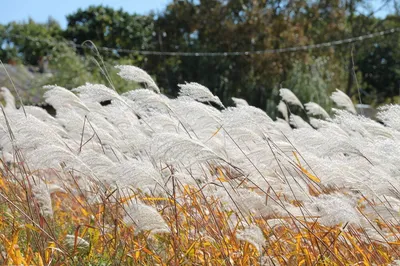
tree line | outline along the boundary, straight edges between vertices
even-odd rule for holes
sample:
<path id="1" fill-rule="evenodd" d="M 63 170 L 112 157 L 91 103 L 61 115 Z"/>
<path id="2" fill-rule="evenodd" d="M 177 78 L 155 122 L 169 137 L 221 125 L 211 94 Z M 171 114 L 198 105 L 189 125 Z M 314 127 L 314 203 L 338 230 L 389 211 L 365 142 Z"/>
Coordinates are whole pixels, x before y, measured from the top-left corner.
<path id="1" fill-rule="evenodd" d="M 323 43 L 400 27 L 400 5 L 395 1 L 382 1 L 382 7 L 375 9 L 368 5 L 369 1 L 357 0 L 286 1 L 278 0 L 174 0 L 162 12 L 143 15 L 103 6 L 91 6 L 86 9 L 80 9 L 67 16 L 67 27 L 63 30 L 56 20 L 50 18 L 46 23 L 38 23 L 30 19 L 21 23 L 13 22 L 0 26 L 0 59 L 4 62 L 37 66 L 39 71 L 50 71 L 52 75 L 36 84 L 53 83 L 70 88 L 88 82 L 106 82 L 121 92 L 133 86 L 115 77 L 115 71 L 112 66 L 118 64 L 131 64 L 141 67 L 151 74 L 165 94 L 175 96 L 178 90 L 177 84 L 192 81 L 205 85 L 227 105 L 231 104 L 231 97 L 244 98 L 251 104 L 265 110 L 274 117 L 279 89 L 285 87 L 295 92 L 302 102 L 314 101 L 326 107 L 330 106 L 329 95 L 336 87 L 344 91 L 357 102 L 361 101 L 376 106 L 385 103 L 398 103 L 400 99 L 400 32 L 360 41 L 318 49 L 276 53 L 246 54 L 238 56 L 196 56 L 146 55 L 129 52 L 123 49 L 168 52 L 239 52 L 278 49 Z M 391 13 L 384 18 L 377 17 L 375 12 L 390 6 Z M 95 47 L 108 47 L 113 49 L 96 51 Z"/>

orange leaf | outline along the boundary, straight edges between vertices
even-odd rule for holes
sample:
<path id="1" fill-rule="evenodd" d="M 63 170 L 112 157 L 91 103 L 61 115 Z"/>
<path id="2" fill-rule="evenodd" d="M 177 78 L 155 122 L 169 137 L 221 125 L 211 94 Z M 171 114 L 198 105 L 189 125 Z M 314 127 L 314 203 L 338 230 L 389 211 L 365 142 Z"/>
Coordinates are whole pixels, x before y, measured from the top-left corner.
<path id="1" fill-rule="evenodd" d="M 321 182 L 319 178 L 315 176 L 310 173 L 303 167 L 302 167 L 299 159 L 296 152 L 294 151 L 293 150 L 293 154 L 297 162 L 297 165 L 302 172 L 310 179 L 315 182 L 319 183 Z"/>

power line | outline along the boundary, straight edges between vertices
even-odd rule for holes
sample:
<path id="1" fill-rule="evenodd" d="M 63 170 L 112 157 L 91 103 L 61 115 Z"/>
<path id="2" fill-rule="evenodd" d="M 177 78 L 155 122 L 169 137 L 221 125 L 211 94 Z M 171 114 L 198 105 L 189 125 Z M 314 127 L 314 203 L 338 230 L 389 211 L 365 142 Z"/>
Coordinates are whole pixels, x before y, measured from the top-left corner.
<path id="1" fill-rule="evenodd" d="M 367 34 L 355 37 L 348 38 L 334 41 L 308 45 L 291 47 L 276 49 L 271 49 L 251 51 L 223 52 L 182 52 L 178 51 L 176 52 L 160 51 L 138 50 L 118 48 L 102 47 L 97 47 L 98 50 L 103 51 L 123 53 L 127 54 L 146 55 L 171 56 L 183 56 L 206 57 L 235 56 L 261 55 L 264 54 L 273 54 L 289 52 L 295 52 L 302 51 L 325 48 L 346 44 L 365 41 L 366 40 L 382 36 L 398 33 L 400 32 L 400 28 L 394 28 L 386 30 Z M 63 41 L 55 41 L 48 39 L 35 38 L 35 37 L 9 34 L 9 36 L 24 38 L 28 40 L 39 42 L 44 42 L 53 45 L 64 43 L 66 43 L 76 48 L 84 48 L 89 46 L 82 44 L 77 44 L 71 41 L 61 42 Z"/>

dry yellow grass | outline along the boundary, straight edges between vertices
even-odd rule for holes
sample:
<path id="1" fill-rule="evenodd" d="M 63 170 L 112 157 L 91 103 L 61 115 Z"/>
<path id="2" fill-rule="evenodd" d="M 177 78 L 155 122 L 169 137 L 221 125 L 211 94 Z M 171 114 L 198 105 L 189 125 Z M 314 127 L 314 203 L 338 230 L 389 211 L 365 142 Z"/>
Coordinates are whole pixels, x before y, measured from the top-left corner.
<path id="1" fill-rule="evenodd" d="M 33 265 L 374 265 L 386 265 L 400 258 L 400 240 L 383 242 L 368 240 L 367 234 L 346 224 L 333 227 L 323 226 L 309 218 L 295 217 L 257 217 L 225 211 L 217 199 L 205 198 L 201 188 L 176 185 L 174 194 L 162 198 L 150 197 L 139 193 L 128 196 L 117 195 L 116 191 L 108 191 L 98 204 L 90 204 L 85 196 L 61 191 L 52 193 L 54 215 L 53 219 L 43 217 L 40 213 L 38 204 L 31 195 L 28 180 L 17 179 L 11 171 L 6 171 L 0 179 L 0 205 L 1 209 L 0 224 L 0 264 Z M 126 226 L 123 221 L 125 204 L 133 198 L 137 198 L 158 210 L 170 228 L 170 234 L 151 234 L 144 232 L 135 235 L 134 226 Z M 247 241 L 240 241 L 236 236 L 238 231 L 250 225 L 256 225 L 261 229 L 266 241 L 261 250 Z M 380 221 L 381 228 L 392 230 L 394 234 L 399 232 L 400 228 Z M 220 176 L 220 182 L 228 182 L 230 176 Z M 68 244 L 67 235 L 74 240 Z M 88 245 L 80 243 L 80 239 L 84 239 Z M 331 193 L 327 190 L 319 193 Z"/>

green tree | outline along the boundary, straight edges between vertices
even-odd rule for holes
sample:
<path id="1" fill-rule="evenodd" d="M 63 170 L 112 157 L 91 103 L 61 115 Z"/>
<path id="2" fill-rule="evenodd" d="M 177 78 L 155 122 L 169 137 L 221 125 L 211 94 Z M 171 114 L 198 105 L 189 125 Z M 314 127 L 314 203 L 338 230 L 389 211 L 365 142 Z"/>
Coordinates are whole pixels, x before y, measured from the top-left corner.
<path id="1" fill-rule="evenodd" d="M 43 24 L 32 22 L 0 25 L 0 55 L 3 61 L 15 61 L 36 66 L 46 56 L 49 60 L 49 66 L 53 76 L 47 81 L 70 87 L 81 85 L 84 81 L 108 83 L 98 65 L 93 63 L 92 57 L 96 58 L 102 67 L 106 66 L 115 89 L 124 90 L 131 87 L 115 76 L 113 65 L 127 63 L 142 67 L 155 77 L 162 90 L 169 95 L 176 95 L 178 91 L 177 84 L 192 80 L 208 87 L 228 105 L 232 96 L 245 98 L 249 103 L 274 114 L 279 89 L 283 86 L 294 90 L 303 101 L 313 100 L 325 105 L 328 98 L 318 101 L 324 91 L 328 94 L 336 87 L 344 90 L 358 101 L 358 88 L 355 81 L 354 69 L 358 78 L 363 103 L 379 104 L 388 98 L 393 102 L 399 91 L 399 34 L 329 48 L 280 53 L 258 53 L 250 55 L 213 57 L 191 56 L 141 55 L 134 53 L 127 53 L 119 49 L 189 52 L 207 51 L 211 52 L 258 51 L 314 44 L 356 36 L 399 26 L 399 14 L 383 19 L 376 18 L 365 0 L 331 0 L 311 1 L 295 0 L 291 1 L 271 0 L 174 0 L 167 6 L 166 10 L 156 15 L 143 16 L 101 6 L 92 6 L 69 15 L 67 29 L 63 32 L 57 23 L 51 19 Z M 107 51 L 100 50 L 100 56 L 91 50 L 67 45 L 71 41 L 80 44 L 89 39 L 97 46 L 115 48 Z"/>
<path id="2" fill-rule="evenodd" d="M 58 23 L 50 17 L 46 23 L 37 23 L 30 19 L 26 22 L 22 23 L 13 22 L 1 27 L 0 28 L 0 38 L 1 54 L 4 59 L 8 61 L 10 60 L 20 62 L 31 65 L 38 65 L 45 56 L 50 56 L 49 52 L 54 45 L 54 42 L 61 41 L 62 37 L 61 35 L 62 31 Z"/>
<path id="3" fill-rule="evenodd" d="M 356 59 L 357 70 L 361 73 L 362 80 L 361 89 L 362 95 L 365 101 L 376 105 L 386 102 L 395 103 L 399 103 L 400 99 L 400 33 L 377 38 L 368 42 L 360 50 Z M 400 16 L 388 16 L 385 20 L 379 20 L 378 22 L 381 30 L 391 28 L 400 28 Z"/>
<path id="4" fill-rule="evenodd" d="M 121 92 L 137 87 L 137 84 L 133 84 L 125 81 L 116 75 L 117 72 L 114 66 L 120 64 L 127 64 L 136 65 L 145 69 L 147 58 L 141 55 L 134 53 L 127 53 L 119 51 L 120 49 L 139 50 L 153 50 L 153 46 L 154 20 L 152 16 L 144 16 L 136 14 L 130 14 L 121 9 L 115 10 L 109 7 L 101 6 L 91 6 L 86 9 L 80 9 L 74 13 L 67 16 L 68 26 L 63 34 L 67 40 L 71 40 L 77 44 L 81 44 L 88 40 L 92 42 L 98 47 L 106 47 L 115 48 L 114 50 L 106 51 L 100 49 L 98 54 L 89 43 L 88 44 L 88 49 L 79 49 L 77 52 L 85 57 L 90 62 L 86 62 L 86 66 L 92 74 L 90 81 L 104 82 L 109 86 L 113 86 L 117 90 Z M 111 76 L 105 79 L 104 72 L 108 73 Z M 100 70 L 106 68 L 107 71 Z M 99 63 L 92 63 L 95 61 Z"/>
<path id="5" fill-rule="evenodd" d="M 68 25 L 64 35 L 67 39 L 80 44 L 87 40 L 91 40 L 96 45 L 100 47 L 107 47 L 119 49 L 150 49 L 153 31 L 153 18 L 150 16 L 143 16 L 135 14 L 130 14 L 122 10 L 115 10 L 109 7 L 99 6 L 91 6 L 84 10 L 80 9 L 76 12 L 67 16 Z M 115 50 L 105 55 L 109 57 L 128 56 Z"/>
<path id="6" fill-rule="evenodd" d="M 115 89 L 120 93 L 138 87 L 138 85 L 124 80 L 117 75 L 118 70 L 113 67 L 119 64 L 133 64 L 132 60 L 126 59 L 117 61 L 109 59 L 110 60 L 104 62 L 96 61 L 96 58 L 90 56 L 84 57 L 80 55 L 75 49 L 68 45 L 62 43 L 52 48 L 51 54 L 54 55 L 50 63 L 50 67 L 53 73 L 45 76 L 36 82 L 36 87 L 40 87 L 49 84 L 55 84 L 70 89 L 75 88 L 88 82 L 91 83 L 99 83 L 104 84 Z"/>
<path id="7" fill-rule="evenodd" d="M 344 5 L 339 1 L 301 1 L 231 0 L 227 1 L 215 0 L 201 0 L 199 1 L 175 1 L 168 6 L 165 12 L 159 15 L 155 26 L 156 36 L 155 40 L 160 50 L 193 52 L 200 51 L 218 52 L 223 51 L 252 51 L 283 48 L 321 42 L 336 39 L 345 28 Z M 267 101 L 277 96 L 280 84 L 286 80 L 295 60 L 305 61 L 311 56 L 307 50 L 299 53 L 259 54 L 246 56 L 204 57 L 182 57 L 172 58 L 166 57 L 150 58 L 151 69 L 162 71 L 160 82 L 162 87 L 168 87 L 171 94 L 176 94 L 177 90 L 175 84 L 187 81 L 195 81 L 203 84 L 208 87 L 226 103 L 233 96 L 245 98 L 252 104 L 272 112 L 275 107 L 274 100 Z M 321 55 L 328 55 L 333 52 L 325 50 Z M 334 57 L 331 62 L 335 61 Z"/>

